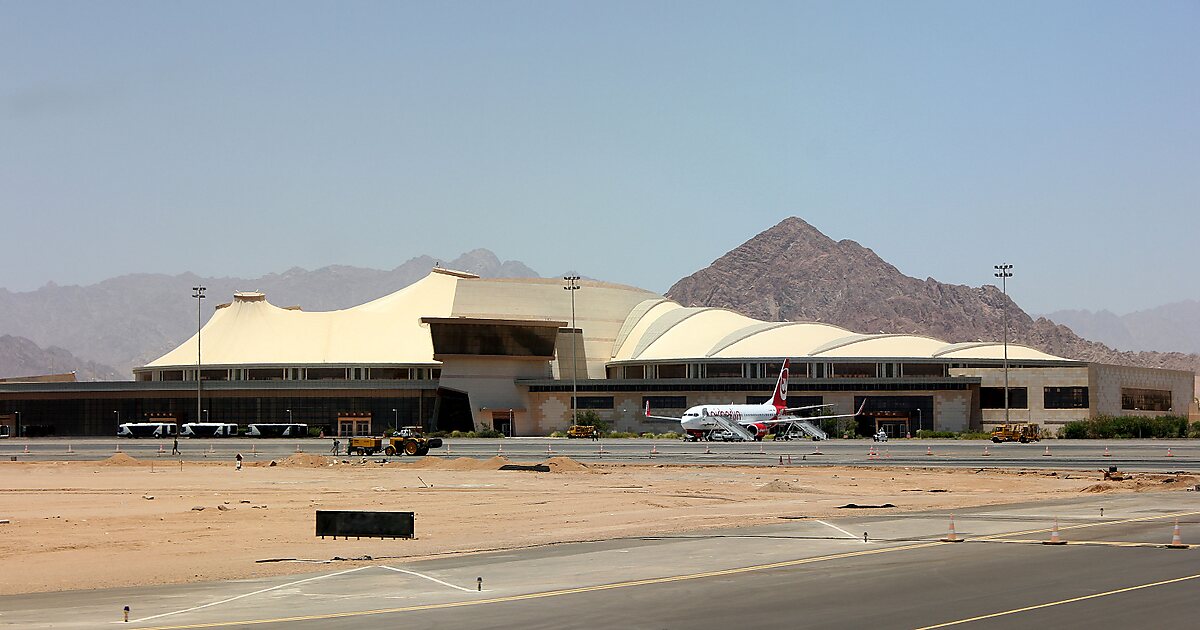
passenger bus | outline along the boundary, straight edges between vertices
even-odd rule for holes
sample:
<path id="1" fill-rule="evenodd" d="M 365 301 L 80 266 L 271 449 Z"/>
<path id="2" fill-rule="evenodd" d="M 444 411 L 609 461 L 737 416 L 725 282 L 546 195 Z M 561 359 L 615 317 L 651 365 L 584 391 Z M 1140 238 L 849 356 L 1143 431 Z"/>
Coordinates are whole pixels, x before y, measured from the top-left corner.
<path id="1" fill-rule="evenodd" d="M 118 426 L 117 437 L 134 438 L 141 438 L 143 437 L 154 438 L 173 436 L 177 434 L 177 425 L 173 423 L 153 422 L 147 422 L 143 423 L 123 423 Z"/>
<path id="2" fill-rule="evenodd" d="M 236 437 L 238 432 L 238 424 L 216 423 L 185 423 L 182 428 L 181 435 L 188 437 Z"/>
<path id="3" fill-rule="evenodd" d="M 263 424 L 248 424 L 246 435 L 249 437 L 289 437 L 296 438 L 307 437 L 308 433 L 308 428 L 306 424 L 283 423 L 267 423 Z"/>

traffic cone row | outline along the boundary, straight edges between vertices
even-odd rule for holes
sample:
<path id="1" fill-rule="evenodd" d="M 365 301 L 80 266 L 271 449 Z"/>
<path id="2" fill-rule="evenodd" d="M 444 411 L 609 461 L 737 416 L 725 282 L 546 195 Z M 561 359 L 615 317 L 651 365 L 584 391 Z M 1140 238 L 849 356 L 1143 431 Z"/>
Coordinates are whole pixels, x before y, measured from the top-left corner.
<path id="1" fill-rule="evenodd" d="M 1043 544 L 1050 545 L 1065 545 L 1066 541 L 1061 538 L 1057 518 L 1055 518 L 1054 525 L 1051 532 L 1051 538 L 1047 541 L 1043 541 Z"/>

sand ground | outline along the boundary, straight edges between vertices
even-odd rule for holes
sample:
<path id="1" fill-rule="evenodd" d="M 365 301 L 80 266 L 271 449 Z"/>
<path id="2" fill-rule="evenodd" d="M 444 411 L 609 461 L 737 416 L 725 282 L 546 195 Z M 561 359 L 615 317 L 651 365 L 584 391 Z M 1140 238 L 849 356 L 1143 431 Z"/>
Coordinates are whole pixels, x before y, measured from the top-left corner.
<path id="1" fill-rule="evenodd" d="M 263 559 L 290 558 L 320 561 L 360 557 L 412 559 L 433 555 L 781 522 L 780 517 L 833 517 L 846 515 L 844 503 L 894 504 L 890 511 L 936 510 L 1073 496 L 1081 492 L 1124 492 L 1185 486 L 1191 479 L 1168 485 L 1151 476 L 1127 483 L 1098 483 L 1098 473 L 1082 473 L 818 467 L 790 468 L 621 464 L 585 465 L 561 457 L 549 461 L 552 472 L 499 471 L 502 459 L 483 460 L 427 458 L 415 463 L 348 463 L 313 455 L 294 455 L 272 467 L 257 461 L 236 472 L 231 464 L 142 462 L 121 454 L 104 462 L 0 463 L 0 518 L 11 522 L 0 525 L 0 594 L 189 582 L 313 571 L 318 565 L 300 562 L 255 562 Z M 315 509 L 375 509 L 416 511 L 416 540 L 335 540 L 315 537 Z"/>

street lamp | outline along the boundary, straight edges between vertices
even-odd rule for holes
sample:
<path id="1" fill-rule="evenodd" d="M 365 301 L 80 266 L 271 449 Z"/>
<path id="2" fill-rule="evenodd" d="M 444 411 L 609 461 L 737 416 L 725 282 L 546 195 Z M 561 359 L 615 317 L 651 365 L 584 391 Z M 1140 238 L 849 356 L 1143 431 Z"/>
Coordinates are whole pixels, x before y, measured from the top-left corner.
<path id="1" fill-rule="evenodd" d="M 572 397 L 571 401 L 572 415 L 572 425 L 578 424 L 577 419 L 577 369 L 576 338 L 577 334 L 575 318 L 575 291 L 581 287 L 578 283 L 581 277 L 573 275 L 563 277 L 566 284 L 563 288 L 569 291 L 571 296 L 571 332 L 572 350 L 571 354 L 572 378 Z"/>
<path id="2" fill-rule="evenodd" d="M 1009 380 L 1007 346 L 1007 335 L 1008 331 L 1007 308 L 1006 279 L 1013 276 L 1011 270 L 1014 266 L 1010 264 L 994 265 L 995 270 L 994 276 L 1001 279 L 1002 283 L 1002 292 L 1005 298 L 1002 304 L 1003 319 L 1004 323 L 1003 344 L 1004 391 L 1004 399 L 1005 425 L 1009 424 Z"/>
<path id="3" fill-rule="evenodd" d="M 288 423 L 291 424 L 293 419 L 292 415 L 292 411 L 291 409 L 287 409 L 285 410 L 288 415 Z"/>
<path id="4" fill-rule="evenodd" d="M 918 431 L 923 430 L 923 411 L 919 406 L 916 410 L 918 414 L 918 420 L 919 422 L 918 427 Z"/>
<path id="5" fill-rule="evenodd" d="M 119 427 L 120 424 L 120 419 L 119 412 L 118 410 L 114 410 L 113 412 L 116 417 L 116 420 Z"/>
<path id="6" fill-rule="evenodd" d="M 197 397 L 197 420 L 201 415 L 201 310 L 202 300 L 206 297 L 204 294 L 206 287 L 202 286 L 193 287 L 194 292 L 192 297 L 197 299 L 197 354 L 196 375 Z"/>
<path id="7" fill-rule="evenodd" d="M 203 409 L 204 418 L 204 422 L 208 423 L 209 421 L 209 413 L 207 409 Z"/>
<path id="8" fill-rule="evenodd" d="M 393 410 L 395 420 L 394 421 L 394 425 L 393 429 L 395 430 L 399 430 L 398 415 L 398 409 L 393 407 L 392 412 Z"/>
<path id="9" fill-rule="evenodd" d="M 16 424 L 15 429 L 17 437 L 22 437 L 21 428 L 21 411 L 14 411 L 16 418 Z"/>

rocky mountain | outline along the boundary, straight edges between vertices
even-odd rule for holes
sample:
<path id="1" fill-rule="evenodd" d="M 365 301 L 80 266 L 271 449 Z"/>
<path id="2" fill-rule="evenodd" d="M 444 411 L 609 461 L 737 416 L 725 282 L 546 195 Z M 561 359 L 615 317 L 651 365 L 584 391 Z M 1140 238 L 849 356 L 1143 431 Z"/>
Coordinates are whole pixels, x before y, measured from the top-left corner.
<path id="1" fill-rule="evenodd" d="M 1200 353 L 1200 301 L 1186 300 L 1119 316 L 1105 310 L 1095 312 L 1084 310 L 1059 311 L 1045 315 L 1049 319 L 1063 323 L 1082 336 L 1122 350 L 1162 350 L 1171 349 L 1192 353 Z"/>
<path id="2" fill-rule="evenodd" d="M 79 359 L 66 350 L 56 347 L 42 348 L 28 339 L 9 335 L 0 335 L 0 378 L 54 374 L 76 373 L 76 380 L 83 381 L 116 380 L 120 377 L 115 369 L 110 367 Z"/>
<path id="3" fill-rule="evenodd" d="M 1060 356 L 1081 360 L 1191 370 L 1200 369 L 1200 356 L 1175 352 L 1122 352 L 1083 338 L 1051 319 L 1030 317 L 995 286 L 970 287 L 908 277 L 870 250 L 851 240 L 834 241 L 804 221 L 794 216 L 763 232 L 716 260 L 708 267 L 678 281 L 666 295 L 686 305 L 723 307 L 754 317 L 772 321 L 822 321 L 860 332 L 895 332 L 923 334 L 953 342 L 1002 339 L 1005 307 L 1009 315 L 1009 339 Z"/>
<path id="4" fill-rule="evenodd" d="M 255 278 L 203 278 L 194 274 L 129 274 L 87 286 L 61 286 L 50 284 L 31 292 L 11 292 L 0 288 L 0 333 L 24 337 L 36 344 L 63 348 L 83 360 L 116 367 L 116 379 L 131 379 L 131 369 L 149 362 L 186 340 L 197 328 L 197 301 L 191 297 L 193 285 L 208 287 L 200 316 L 206 321 L 216 305 L 230 301 L 235 291 L 255 290 L 265 292 L 272 303 L 281 306 L 298 305 L 309 311 L 332 310 L 349 307 L 389 294 L 424 277 L 435 264 L 488 277 L 538 277 L 537 273 L 518 261 L 501 261 L 487 249 L 477 249 L 452 260 L 418 256 L 389 271 L 345 266 L 330 266 L 310 271 L 299 268 Z"/>

